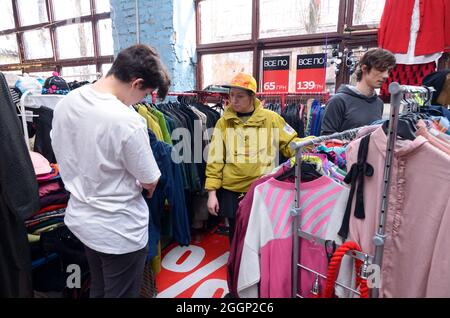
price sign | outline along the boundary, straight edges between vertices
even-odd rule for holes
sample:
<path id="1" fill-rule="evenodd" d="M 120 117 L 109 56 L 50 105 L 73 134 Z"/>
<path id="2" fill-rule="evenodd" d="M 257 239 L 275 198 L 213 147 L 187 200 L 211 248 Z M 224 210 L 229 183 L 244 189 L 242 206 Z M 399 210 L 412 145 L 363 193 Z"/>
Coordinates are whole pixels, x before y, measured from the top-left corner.
<path id="1" fill-rule="evenodd" d="M 228 293 L 227 276 L 227 268 L 226 266 L 229 254 L 229 245 L 227 236 L 213 234 L 199 242 L 193 242 L 188 246 L 182 247 L 174 244 L 166 249 L 162 254 L 161 270 L 157 277 L 158 294 L 157 298 L 195 298 L 199 297 L 204 298 L 219 298 L 223 297 Z"/>
<path id="2" fill-rule="evenodd" d="M 289 78 L 290 60 L 290 56 L 279 56 L 275 57 L 263 57 L 263 92 L 288 92 L 289 86 Z"/>
<path id="3" fill-rule="evenodd" d="M 309 54 L 307 55 L 297 55 L 297 67 L 296 88 L 296 92 L 306 92 L 310 93 L 319 92 L 324 92 L 326 89 L 325 83 L 326 73 L 326 54 Z"/>

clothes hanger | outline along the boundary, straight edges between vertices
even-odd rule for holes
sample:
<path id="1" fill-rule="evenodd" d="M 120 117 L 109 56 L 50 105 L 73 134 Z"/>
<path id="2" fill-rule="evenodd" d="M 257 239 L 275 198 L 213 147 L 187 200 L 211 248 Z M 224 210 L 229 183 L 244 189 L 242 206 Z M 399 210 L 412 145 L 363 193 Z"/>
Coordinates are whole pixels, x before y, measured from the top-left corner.
<path id="1" fill-rule="evenodd" d="M 302 160 L 301 165 L 301 180 L 304 181 L 311 181 L 323 176 L 316 170 L 316 166 L 314 163 L 310 163 Z M 279 181 L 282 181 L 295 176 L 295 164 L 294 166 L 290 168 L 282 174 L 275 178 Z"/>

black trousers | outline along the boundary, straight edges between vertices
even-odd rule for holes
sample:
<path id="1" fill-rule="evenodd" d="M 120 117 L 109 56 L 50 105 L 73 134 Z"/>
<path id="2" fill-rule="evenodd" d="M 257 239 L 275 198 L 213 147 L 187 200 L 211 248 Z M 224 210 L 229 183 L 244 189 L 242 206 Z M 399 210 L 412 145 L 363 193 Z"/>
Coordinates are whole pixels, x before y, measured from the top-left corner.
<path id="1" fill-rule="evenodd" d="M 236 213 L 238 209 L 240 200 L 242 199 L 244 194 L 236 192 L 230 191 L 222 188 L 218 190 L 219 210 L 219 214 L 222 216 L 227 218 L 229 223 L 229 239 L 231 244 L 235 232 L 236 218 Z"/>
<path id="2" fill-rule="evenodd" d="M 135 298 L 139 297 L 146 257 L 147 257 L 148 245 L 145 248 L 131 253 L 117 255 L 101 253 L 93 250 L 85 245 L 86 256 L 88 260 L 91 278 L 90 294 L 90 298 Z"/>

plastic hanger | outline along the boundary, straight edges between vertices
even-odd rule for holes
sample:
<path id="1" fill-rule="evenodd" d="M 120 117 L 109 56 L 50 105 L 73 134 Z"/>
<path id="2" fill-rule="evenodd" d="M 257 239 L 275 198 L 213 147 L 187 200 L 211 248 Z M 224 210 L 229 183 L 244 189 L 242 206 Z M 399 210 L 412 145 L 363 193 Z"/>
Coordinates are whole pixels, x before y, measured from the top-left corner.
<path id="1" fill-rule="evenodd" d="M 322 176 L 316 169 L 316 165 L 308 162 L 302 161 L 301 164 L 301 180 L 304 181 L 309 181 L 314 180 Z M 295 176 L 295 165 L 281 175 L 276 178 L 277 180 L 282 181 Z"/>

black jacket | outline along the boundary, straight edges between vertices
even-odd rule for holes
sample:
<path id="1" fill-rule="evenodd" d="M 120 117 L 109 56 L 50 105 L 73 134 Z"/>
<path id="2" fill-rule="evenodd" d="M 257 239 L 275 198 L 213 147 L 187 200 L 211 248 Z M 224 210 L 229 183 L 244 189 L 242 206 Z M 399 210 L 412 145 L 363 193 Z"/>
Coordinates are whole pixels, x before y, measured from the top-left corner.
<path id="1" fill-rule="evenodd" d="M 30 254 L 26 230 L 23 221 L 39 209 L 39 200 L 38 185 L 29 153 L 24 140 L 24 136 L 18 121 L 16 112 L 4 75 L 0 72 L 0 206 L 0 297 L 32 297 L 31 265 Z"/>

